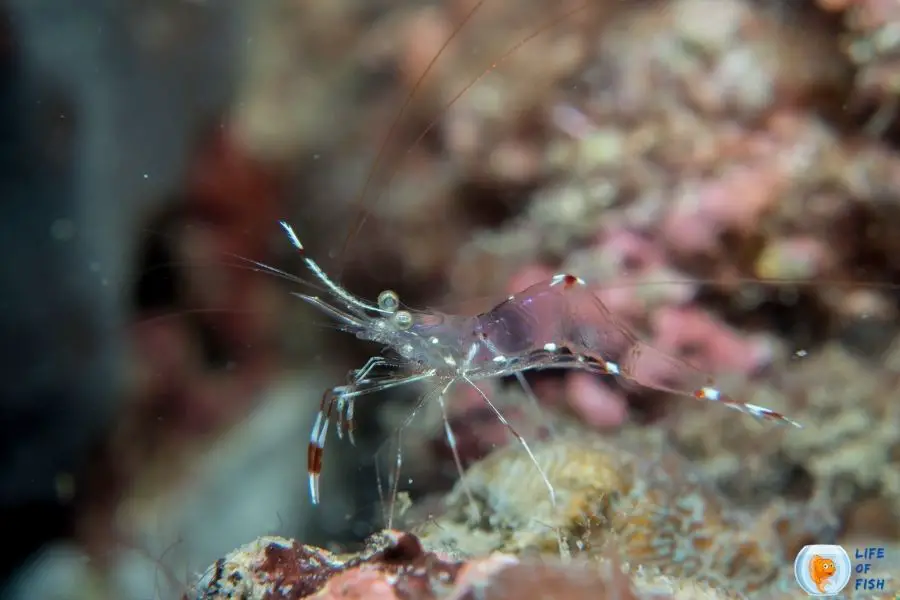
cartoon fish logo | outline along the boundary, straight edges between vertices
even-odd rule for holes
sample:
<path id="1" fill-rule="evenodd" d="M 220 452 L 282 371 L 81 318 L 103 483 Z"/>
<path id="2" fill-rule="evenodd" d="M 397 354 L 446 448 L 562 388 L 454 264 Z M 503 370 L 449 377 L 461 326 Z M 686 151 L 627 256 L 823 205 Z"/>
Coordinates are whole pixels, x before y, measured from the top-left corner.
<path id="1" fill-rule="evenodd" d="M 803 547 L 797 555 L 794 561 L 794 575 L 799 587 L 810 596 L 819 597 L 837 595 L 846 587 L 850 580 L 853 569 L 850 558 L 845 549 L 838 545 L 828 544 L 816 544 Z"/>
<path id="2" fill-rule="evenodd" d="M 834 575 L 836 571 L 836 566 L 834 560 L 818 555 L 813 555 L 809 561 L 809 574 L 817 589 L 822 593 L 826 593 L 825 586 Z"/>

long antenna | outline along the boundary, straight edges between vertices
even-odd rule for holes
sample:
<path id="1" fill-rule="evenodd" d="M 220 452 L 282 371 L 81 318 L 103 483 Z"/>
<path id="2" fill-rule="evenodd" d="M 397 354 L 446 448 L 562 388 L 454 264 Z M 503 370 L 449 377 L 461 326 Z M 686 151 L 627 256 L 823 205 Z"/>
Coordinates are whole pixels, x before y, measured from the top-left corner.
<path id="1" fill-rule="evenodd" d="M 467 13 L 462 20 L 454 29 L 450 35 L 431 59 L 425 69 L 412 86 L 399 110 L 395 116 L 385 136 L 380 145 L 360 193 L 352 204 L 352 213 L 357 215 L 354 223 L 350 228 L 342 246 L 338 263 L 341 265 L 352 240 L 360 230 L 367 217 L 363 207 L 379 166 L 385 156 L 387 147 L 399 125 L 400 121 L 411 104 L 418 91 L 422 86 L 426 77 L 431 73 L 438 60 L 463 28 L 487 0 L 479 0 Z M 340 279 L 340 272 L 335 274 Z"/>
<path id="2" fill-rule="evenodd" d="M 475 6 L 467 13 L 462 21 L 444 43 L 414 85 L 390 128 L 387 136 L 383 141 L 363 188 L 353 205 L 353 212 L 357 215 L 345 238 L 340 254 L 342 264 L 352 242 L 361 230 L 369 214 L 363 206 L 377 166 L 385 153 L 386 146 L 406 109 L 410 105 L 414 95 L 443 52 L 486 0 L 479 0 Z M 536 37 L 550 30 L 573 15 L 587 8 L 590 4 L 586 2 L 565 12 L 542 24 L 539 28 L 520 40 L 489 65 L 484 71 L 460 90 L 441 110 L 439 116 L 431 120 L 407 150 L 407 154 L 413 150 L 438 123 L 441 115 L 445 114 L 447 110 L 469 90 L 511 57 L 517 51 Z M 386 188 L 397 174 L 396 169 L 388 178 Z"/>

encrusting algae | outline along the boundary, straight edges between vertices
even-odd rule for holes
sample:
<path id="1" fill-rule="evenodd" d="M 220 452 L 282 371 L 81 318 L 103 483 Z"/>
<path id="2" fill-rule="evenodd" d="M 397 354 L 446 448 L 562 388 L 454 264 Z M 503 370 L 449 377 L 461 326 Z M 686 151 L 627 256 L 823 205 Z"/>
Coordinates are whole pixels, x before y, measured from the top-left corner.
<path id="1" fill-rule="evenodd" d="M 559 552 L 559 540 L 563 540 L 572 554 L 599 557 L 614 552 L 626 564 L 675 577 L 693 578 L 740 592 L 753 592 L 777 582 L 780 570 L 788 563 L 783 543 L 774 527 L 762 527 L 751 515 L 726 506 L 722 498 L 672 454 L 661 451 L 655 457 L 640 456 L 599 438 L 587 436 L 538 446 L 534 452 L 557 491 L 558 507 L 554 509 L 539 474 L 524 452 L 514 446 L 498 451 L 468 471 L 465 481 L 481 505 L 485 520 L 473 528 L 465 522 L 465 495 L 459 485 L 449 498 L 450 513 L 425 529 L 423 541 L 464 549 L 474 545 L 482 552 L 497 551 L 518 554 Z"/>
<path id="2" fill-rule="evenodd" d="M 472 522 L 468 497 L 460 482 L 447 498 L 447 513 L 424 524 L 416 534 L 389 530 L 372 538 L 364 552 L 341 556 L 286 540 L 262 540 L 249 551 L 242 550 L 219 562 L 196 597 L 205 600 L 231 598 L 488 598 L 526 600 L 541 598 L 790 598 L 798 596 L 792 568 L 794 554 L 805 544 L 834 542 L 833 521 L 824 510 L 779 501 L 757 511 L 733 506 L 657 438 L 631 429 L 612 439 L 575 433 L 534 446 L 534 453 L 556 490 L 556 507 L 537 469 L 519 445 L 504 447 L 470 468 L 464 481 L 478 505 L 481 520 Z M 860 599 L 888 597 L 848 592 L 848 597 Z M 236 573 L 243 595 L 233 595 Z M 273 548 L 279 552 L 280 561 L 272 561 Z"/>

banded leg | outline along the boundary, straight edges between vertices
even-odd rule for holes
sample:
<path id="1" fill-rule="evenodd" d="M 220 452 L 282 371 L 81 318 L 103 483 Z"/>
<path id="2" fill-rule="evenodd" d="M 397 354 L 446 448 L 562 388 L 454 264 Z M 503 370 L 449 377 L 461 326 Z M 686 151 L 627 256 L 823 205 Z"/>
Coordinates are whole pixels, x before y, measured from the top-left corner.
<path id="1" fill-rule="evenodd" d="M 332 417 L 336 416 L 339 436 L 346 432 L 351 439 L 354 426 L 354 402 L 357 397 L 434 377 L 434 370 L 408 375 L 392 375 L 375 378 L 366 377 L 375 366 L 354 371 L 350 378 L 354 381 L 350 384 L 329 389 L 323 395 L 319 410 L 311 432 L 308 448 L 308 469 L 310 498 L 313 504 L 318 504 L 320 500 L 319 482 L 327 433 Z M 377 364 L 390 365 L 390 361 L 379 359 Z M 370 360 L 367 365 L 374 362 Z"/>
<path id="2" fill-rule="evenodd" d="M 581 368 L 605 374 L 623 377 L 645 387 L 678 395 L 687 396 L 702 401 L 716 402 L 760 420 L 801 428 L 801 424 L 774 410 L 734 398 L 714 386 L 711 377 L 682 360 L 656 349 L 648 344 L 638 341 L 634 345 L 622 364 L 605 360 L 598 360 L 590 356 L 578 355 L 578 362 Z"/>
<path id="3" fill-rule="evenodd" d="M 760 420 L 801 428 L 801 424 L 778 412 L 768 408 L 736 399 L 714 386 L 710 377 L 682 360 L 662 352 L 638 340 L 624 363 L 599 359 L 594 356 L 583 354 L 556 355 L 543 354 L 527 362 L 520 370 L 538 370 L 548 368 L 566 368 L 583 370 L 601 375 L 612 375 L 648 388 L 705 401 L 716 402 Z M 637 364 L 639 360 L 648 361 L 642 365 Z M 644 365 L 654 365 L 653 370 Z M 686 380 L 686 384 L 678 383 Z"/>
<path id="4" fill-rule="evenodd" d="M 322 461 L 327 432 L 333 407 L 334 390 L 327 390 L 323 395 L 322 401 L 311 432 L 307 460 L 310 498 L 313 504 L 318 504 L 320 500 L 319 479 L 322 468 Z"/>

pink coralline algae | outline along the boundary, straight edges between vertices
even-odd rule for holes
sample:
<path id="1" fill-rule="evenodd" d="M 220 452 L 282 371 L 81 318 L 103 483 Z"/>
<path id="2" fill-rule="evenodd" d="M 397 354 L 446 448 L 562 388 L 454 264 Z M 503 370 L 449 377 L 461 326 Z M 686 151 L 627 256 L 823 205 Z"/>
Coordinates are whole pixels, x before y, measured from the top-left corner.
<path id="1" fill-rule="evenodd" d="M 710 314 L 695 307 L 662 307 L 652 316 L 653 342 L 654 346 L 665 352 L 684 355 L 689 359 L 697 362 L 712 373 L 730 373 L 751 374 L 760 370 L 772 361 L 772 350 L 764 340 L 751 338 L 740 334 L 714 319 Z"/>
<path id="2" fill-rule="evenodd" d="M 885 286 L 859 291 L 868 283 L 894 281 L 900 252 L 895 229 L 900 166 L 891 139 L 856 134 L 860 127 L 846 126 L 853 110 L 846 107 L 855 71 L 857 91 L 868 89 L 877 69 L 897 70 L 891 60 L 900 14 L 894 3 L 871 0 L 820 0 L 819 6 L 844 18 L 827 20 L 815 6 L 768 10 L 750 1 L 676 0 L 658 5 L 625 5 L 600 23 L 598 42 L 563 80 L 580 82 L 576 93 L 565 86 L 542 111 L 549 124 L 545 155 L 546 183 L 536 190 L 513 220 L 477 238 L 460 253 L 451 278 L 460 295 L 496 291 L 498 279 L 509 294 L 560 271 L 584 277 L 609 310 L 649 344 L 692 364 L 724 387 L 724 380 L 759 381 L 784 370 L 788 355 L 815 353 L 817 344 L 866 320 L 890 323 L 897 304 Z M 604 427 L 625 419 L 626 396 L 617 386 L 573 376 L 562 385 L 571 407 L 588 423 Z M 882 77 L 876 95 L 890 109 L 899 77 Z M 629 390 L 629 400 L 643 400 L 641 391 Z M 831 104 L 841 107 L 841 118 L 832 116 Z M 835 39 L 840 27 L 851 35 Z"/>
<path id="3" fill-rule="evenodd" d="M 709 253 L 718 250 L 720 237 L 723 232 L 735 229 L 751 232 L 765 212 L 771 208 L 784 188 L 783 178 L 773 166 L 757 165 L 742 165 L 713 180 L 691 183 L 685 182 L 680 191 L 676 193 L 673 207 L 662 224 L 661 233 L 671 245 L 686 253 Z"/>

